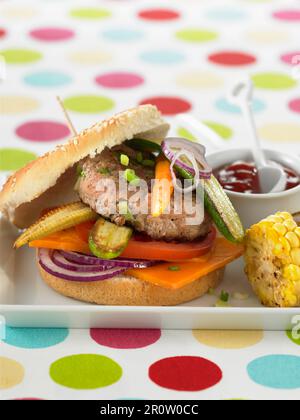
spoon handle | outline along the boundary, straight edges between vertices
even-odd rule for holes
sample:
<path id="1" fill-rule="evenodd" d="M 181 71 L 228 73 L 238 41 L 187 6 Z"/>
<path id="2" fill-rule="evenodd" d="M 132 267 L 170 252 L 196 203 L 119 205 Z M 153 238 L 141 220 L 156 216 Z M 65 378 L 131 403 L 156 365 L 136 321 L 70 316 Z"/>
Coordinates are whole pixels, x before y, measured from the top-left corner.
<path id="1" fill-rule="evenodd" d="M 253 158 L 257 167 L 260 168 L 266 166 L 267 163 L 264 155 L 256 128 L 255 122 L 252 109 L 252 105 L 253 91 L 254 89 L 252 81 L 248 75 L 245 81 L 242 81 L 235 85 L 231 92 L 230 97 L 231 102 L 240 107 L 243 114 L 245 120 L 248 137 L 250 141 L 250 147 L 252 151 Z"/>
<path id="2" fill-rule="evenodd" d="M 264 153 L 263 153 L 256 126 L 252 110 L 250 101 L 247 101 L 241 106 L 247 126 L 247 130 L 249 138 L 250 136 L 252 147 L 255 147 L 255 153 L 253 153 L 253 157 L 257 167 L 260 168 L 266 166 L 267 164 Z"/>
<path id="3" fill-rule="evenodd" d="M 206 125 L 200 121 L 192 115 L 188 114 L 180 114 L 176 116 L 177 122 L 189 130 L 196 138 L 199 143 L 204 142 L 205 146 L 209 149 L 214 151 L 224 147 L 223 139 L 220 138 L 219 135 Z"/>

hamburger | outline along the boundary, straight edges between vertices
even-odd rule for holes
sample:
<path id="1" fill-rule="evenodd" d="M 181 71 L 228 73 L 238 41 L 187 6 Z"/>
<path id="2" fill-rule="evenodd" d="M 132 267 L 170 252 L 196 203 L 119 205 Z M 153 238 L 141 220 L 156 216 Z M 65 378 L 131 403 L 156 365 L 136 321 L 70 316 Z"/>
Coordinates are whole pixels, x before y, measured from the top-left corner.
<path id="1" fill-rule="evenodd" d="M 103 305 L 175 305 L 198 298 L 219 285 L 223 278 L 225 265 L 242 255 L 244 232 L 240 220 L 231 203 L 213 175 L 205 160 L 205 149 L 201 145 L 177 138 L 173 139 L 167 138 L 169 126 L 163 119 L 157 108 L 151 105 L 143 105 L 96 124 L 18 171 L 9 178 L 0 193 L 0 212 L 22 231 L 15 243 L 16 250 L 27 244 L 36 250 L 37 268 L 47 285 L 63 295 L 82 301 Z M 183 205 L 178 212 L 179 191 L 183 198 L 190 196 L 190 212 Z"/>

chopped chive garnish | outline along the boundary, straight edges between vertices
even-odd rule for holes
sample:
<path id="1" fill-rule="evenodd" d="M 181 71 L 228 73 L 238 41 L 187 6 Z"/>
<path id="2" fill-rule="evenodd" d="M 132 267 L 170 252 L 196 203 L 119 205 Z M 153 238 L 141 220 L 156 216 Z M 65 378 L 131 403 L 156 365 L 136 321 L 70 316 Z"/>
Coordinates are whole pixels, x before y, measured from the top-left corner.
<path id="1" fill-rule="evenodd" d="M 77 174 L 77 176 L 82 177 L 86 176 L 85 175 L 85 173 L 83 169 L 80 165 L 78 165 L 76 170 Z"/>
<path id="2" fill-rule="evenodd" d="M 174 271 L 172 272 L 179 271 L 180 271 L 180 267 L 178 266 L 169 266 L 168 269 L 170 271 Z"/>
<path id="3" fill-rule="evenodd" d="M 99 173 L 105 175 L 109 175 L 111 173 L 109 169 L 107 168 L 100 168 L 98 171 Z"/>
<path id="4" fill-rule="evenodd" d="M 224 291 L 222 291 L 220 296 L 220 300 L 223 302 L 227 303 L 229 300 L 229 293 Z"/>
<path id="5" fill-rule="evenodd" d="M 127 155 L 123 154 L 121 154 L 120 157 L 120 161 L 123 166 L 128 166 L 129 164 L 129 157 Z"/>
<path id="6" fill-rule="evenodd" d="M 149 159 L 146 159 L 142 161 L 142 165 L 144 166 L 153 167 L 155 166 L 155 162 L 154 161 Z"/>
<path id="7" fill-rule="evenodd" d="M 134 170 L 132 169 L 126 169 L 124 172 L 124 177 L 128 183 L 130 183 L 132 185 L 138 185 L 140 181 L 140 178 L 136 175 Z"/>
<path id="8" fill-rule="evenodd" d="M 215 307 L 225 307 L 223 308 L 228 307 L 229 307 L 231 306 L 227 303 L 229 302 L 225 302 L 220 299 L 215 303 Z"/>
<path id="9" fill-rule="evenodd" d="M 136 156 L 136 159 L 138 163 L 141 163 L 143 160 L 143 156 L 142 152 L 138 152 Z"/>

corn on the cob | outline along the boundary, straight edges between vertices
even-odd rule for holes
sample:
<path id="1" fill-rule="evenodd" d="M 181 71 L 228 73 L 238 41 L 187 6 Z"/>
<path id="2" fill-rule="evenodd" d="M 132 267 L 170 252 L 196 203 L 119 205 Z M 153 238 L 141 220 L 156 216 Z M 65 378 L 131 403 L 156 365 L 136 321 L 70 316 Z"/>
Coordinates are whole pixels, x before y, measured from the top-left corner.
<path id="1" fill-rule="evenodd" d="M 97 214 L 88 206 L 81 202 L 77 202 L 62 206 L 50 211 L 42 217 L 25 231 L 22 234 L 16 241 L 14 245 L 15 248 L 19 248 L 31 241 L 41 239 L 49 235 L 65 229 L 70 228 L 84 222 L 95 220 L 97 219 Z"/>
<path id="2" fill-rule="evenodd" d="M 254 225 L 247 231 L 245 240 L 246 244 L 245 251 L 246 273 L 251 284 L 254 290 L 264 305 L 272 307 L 293 307 L 300 306 L 300 230 L 292 215 L 286 212 L 279 212 L 271 216 Z"/>

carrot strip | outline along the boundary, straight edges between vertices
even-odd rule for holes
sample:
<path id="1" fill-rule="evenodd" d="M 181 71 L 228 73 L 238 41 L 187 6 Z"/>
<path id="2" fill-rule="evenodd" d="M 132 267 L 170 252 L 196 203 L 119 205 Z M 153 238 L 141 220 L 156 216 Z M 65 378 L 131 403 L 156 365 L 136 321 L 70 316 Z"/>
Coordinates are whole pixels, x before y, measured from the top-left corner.
<path id="1" fill-rule="evenodd" d="M 158 217 L 163 214 L 166 209 L 169 205 L 171 197 L 173 193 L 174 189 L 172 181 L 172 177 L 170 167 L 170 162 L 166 159 L 160 157 L 157 161 L 155 171 L 155 182 L 153 187 L 152 196 L 152 217 Z"/>

